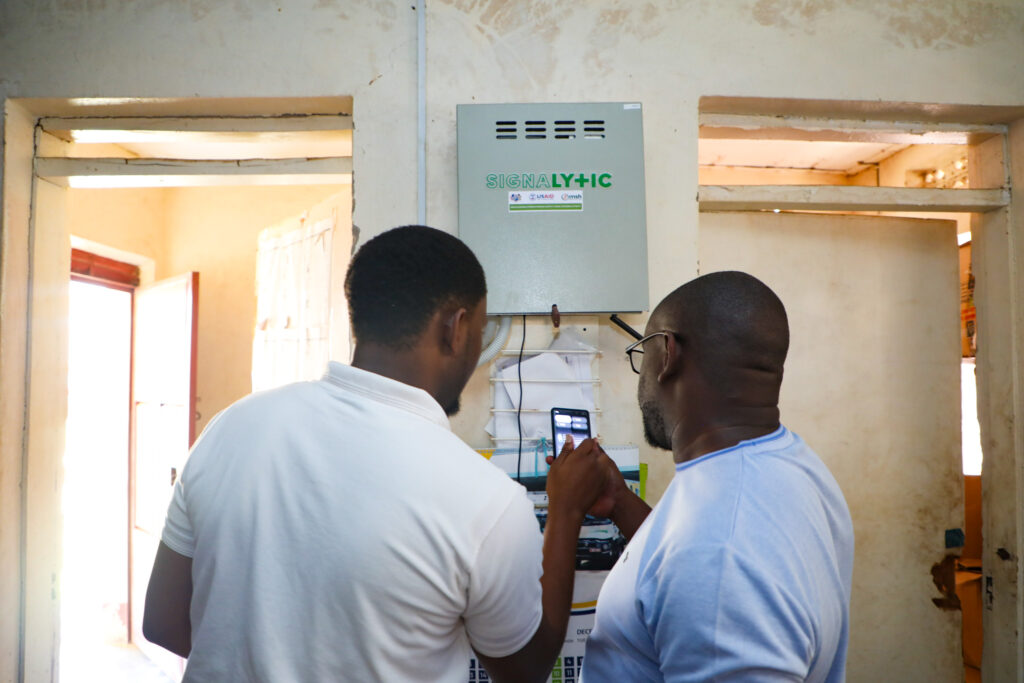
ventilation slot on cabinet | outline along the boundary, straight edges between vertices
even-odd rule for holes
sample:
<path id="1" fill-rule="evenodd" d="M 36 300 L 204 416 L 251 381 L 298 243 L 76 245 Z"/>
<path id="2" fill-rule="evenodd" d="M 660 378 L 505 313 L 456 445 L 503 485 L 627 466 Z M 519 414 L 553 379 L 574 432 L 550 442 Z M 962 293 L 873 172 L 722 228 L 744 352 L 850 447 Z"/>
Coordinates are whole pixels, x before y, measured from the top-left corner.
<path id="1" fill-rule="evenodd" d="M 546 139 L 547 133 L 546 121 L 542 120 L 529 120 L 525 122 L 525 139 Z"/>
<path id="2" fill-rule="evenodd" d="M 496 131 L 496 138 L 500 140 L 509 139 L 517 139 L 517 121 L 498 121 L 495 123 Z"/>
<path id="3" fill-rule="evenodd" d="M 576 135 L 576 124 L 575 120 L 556 120 L 555 123 L 554 135 L 555 139 L 575 139 Z"/>
<path id="4" fill-rule="evenodd" d="M 584 120 L 584 139 L 605 139 L 605 120 Z"/>

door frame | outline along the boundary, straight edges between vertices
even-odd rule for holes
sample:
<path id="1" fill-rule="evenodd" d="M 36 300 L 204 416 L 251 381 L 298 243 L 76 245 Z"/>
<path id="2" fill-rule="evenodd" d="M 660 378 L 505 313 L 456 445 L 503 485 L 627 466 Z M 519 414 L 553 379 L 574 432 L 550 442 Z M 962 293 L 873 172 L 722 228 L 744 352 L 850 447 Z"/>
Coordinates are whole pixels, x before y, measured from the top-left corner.
<path id="1" fill-rule="evenodd" d="M 351 97 L 302 98 L 301 102 L 287 98 L 138 101 L 114 100 L 76 107 L 71 100 L 6 98 L 0 124 L 0 373 L 0 678 L 19 680 L 55 680 L 58 674 L 61 547 L 61 464 L 66 413 L 67 330 L 59 321 L 66 319 L 68 277 L 71 251 L 70 233 L 63 210 L 63 185 L 58 178 L 41 179 L 36 156 L 42 133 L 41 120 L 65 117 L 176 117 L 181 119 L 242 118 L 273 126 L 275 121 L 288 120 L 287 127 L 307 115 L 313 120 L 341 111 L 351 111 Z M 262 175 L 326 173 L 336 175 L 346 169 L 336 163 L 323 168 L 269 163 Z M 188 164 L 191 174 L 225 175 L 225 164 Z M 60 204 L 54 211 L 40 211 L 40 201 Z M 82 171 L 82 164 L 72 164 L 74 175 Z"/>
<path id="2" fill-rule="evenodd" d="M 1024 205 L 1019 199 L 1014 205 L 1010 187 L 1024 188 L 1024 117 L 999 125 L 977 126 L 978 137 L 969 146 L 969 165 L 978 172 L 980 184 L 993 189 L 952 190 L 843 186 L 698 186 L 699 211 L 761 211 L 779 207 L 788 210 L 883 212 L 970 212 L 979 340 L 977 358 L 978 404 L 983 446 L 982 488 L 984 631 L 982 674 L 984 681 L 1024 681 L 1024 466 L 1024 295 Z M 974 127 L 923 123 L 902 124 L 847 121 L 867 137 L 883 126 L 904 135 L 934 128 L 971 134 Z M 791 118 L 773 125 L 799 128 L 800 120 Z M 760 117 L 736 117 L 747 126 Z M 820 131 L 820 121 L 808 123 L 808 129 Z M 729 120 L 729 116 L 709 115 L 711 121 Z M 843 122 L 831 121 L 832 133 Z"/>

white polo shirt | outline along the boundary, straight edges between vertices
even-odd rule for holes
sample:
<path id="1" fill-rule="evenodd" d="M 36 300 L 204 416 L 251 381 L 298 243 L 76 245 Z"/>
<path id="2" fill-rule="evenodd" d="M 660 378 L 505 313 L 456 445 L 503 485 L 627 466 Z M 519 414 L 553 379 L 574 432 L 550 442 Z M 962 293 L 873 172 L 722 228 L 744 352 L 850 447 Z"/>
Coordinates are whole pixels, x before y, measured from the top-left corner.
<path id="1" fill-rule="evenodd" d="M 193 558 L 192 647 L 184 681 L 466 681 L 471 647 L 494 658 L 514 653 L 531 639 L 541 619 L 541 534 L 525 490 L 454 436 L 441 406 L 424 390 L 332 361 L 323 380 L 295 384 L 243 398 L 212 420 L 196 443 L 174 491 L 162 539 L 174 551 Z"/>

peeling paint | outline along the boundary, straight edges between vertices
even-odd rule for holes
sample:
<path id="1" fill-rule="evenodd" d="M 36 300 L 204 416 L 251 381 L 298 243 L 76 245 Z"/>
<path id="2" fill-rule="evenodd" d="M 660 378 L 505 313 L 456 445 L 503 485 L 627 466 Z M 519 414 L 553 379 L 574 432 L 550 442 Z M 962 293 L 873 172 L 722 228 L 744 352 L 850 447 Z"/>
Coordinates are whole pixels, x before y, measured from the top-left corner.
<path id="1" fill-rule="evenodd" d="M 820 16 L 833 12 L 836 6 L 835 0 L 758 0 L 753 9 L 753 18 L 764 26 L 774 26 L 782 28 L 792 28 L 798 23 L 804 26 L 809 33 L 813 33 L 813 27 L 808 27 L 807 22 L 812 22 Z"/>
<path id="2" fill-rule="evenodd" d="M 388 0 L 376 0 L 378 1 L 369 3 L 370 7 L 374 10 L 377 15 L 377 25 L 383 30 L 389 32 L 391 31 L 398 17 L 398 5 Z"/>
<path id="3" fill-rule="evenodd" d="M 798 29 L 807 34 L 813 34 L 825 21 L 840 22 L 839 11 L 853 11 L 870 12 L 881 28 L 881 37 L 899 47 L 942 49 L 974 46 L 1013 31 L 1015 23 L 1012 11 L 1005 6 L 984 0 L 967 0 L 924 2 L 917 0 L 903 0 L 898 2 L 866 3 L 853 0 L 758 0 L 752 7 L 752 17 L 763 26 L 794 30 Z"/>
<path id="4" fill-rule="evenodd" d="M 669 23 L 662 20 L 662 10 L 651 2 L 642 6 L 628 5 L 624 8 L 603 11 L 599 16 L 599 23 L 606 29 L 614 29 L 622 35 L 632 36 L 640 40 L 648 40 L 661 34 Z"/>
<path id="5" fill-rule="evenodd" d="M 909 46 L 917 48 L 947 48 L 957 46 L 973 46 L 1006 33 L 1013 25 L 1013 16 L 1007 8 L 981 0 L 962 0 L 955 3 L 948 3 L 943 10 L 930 4 L 917 4 L 910 7 L 905 1 L 902 8 L 894 7 L 886 20 L 891 30 L 882 35 L 899 46 Z"/>
<path id="6" fill-rule="evenodd" d="M 343 22 L 349 20 L 349 15 L 342 9 L 347 5 L 344 3 L 339 3 L 338 0 L 318 0 L 313 7 L 314 10 L 320 10 L 322 11 L 329 10 L 333 11 L 338 20 Z"/>
<path id="7" fill-rule="evenodd" d="M 560 35 L 563 18 L 566 10 L 555 3 L 541 2 L 527 4 L 511 2 L 507 0 L 440 0 L 442 4 L 447 4 L 465 15 L 468 24 L 473 26 L 493 44 L 503 41 L 507 37 L 514 34 L 527 31 L 538 36 L 549 43 Z"/>
<path id="8" fill-rule="evenodd" d="M 622 40 L 633 38 L 638 44 L 651 40 L 662 34 L 671 23 L 665 15 L 678 8 L 678 3 L 664 3 L 659 5 L 648 2 L 643 5 L 625 3 L 600 12 L 588 42 L 589 47 L 585 55 L 585 61 L 600 74 L 611 74 L 621 63 Z"/>

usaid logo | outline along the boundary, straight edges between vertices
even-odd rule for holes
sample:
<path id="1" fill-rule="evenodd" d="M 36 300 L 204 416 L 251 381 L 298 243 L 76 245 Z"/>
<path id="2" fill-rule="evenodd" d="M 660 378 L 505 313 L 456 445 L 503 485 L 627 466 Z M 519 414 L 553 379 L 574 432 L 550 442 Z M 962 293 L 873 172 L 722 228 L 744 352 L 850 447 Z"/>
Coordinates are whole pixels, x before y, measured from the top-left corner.
<path id="1" fill-rule="evenodd" d="M 556 197 L 554 193 L 529 193 L 529 198 L 531 201 L 544 200 L 552 200 Z"/>

